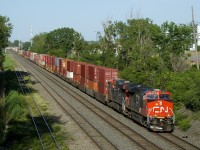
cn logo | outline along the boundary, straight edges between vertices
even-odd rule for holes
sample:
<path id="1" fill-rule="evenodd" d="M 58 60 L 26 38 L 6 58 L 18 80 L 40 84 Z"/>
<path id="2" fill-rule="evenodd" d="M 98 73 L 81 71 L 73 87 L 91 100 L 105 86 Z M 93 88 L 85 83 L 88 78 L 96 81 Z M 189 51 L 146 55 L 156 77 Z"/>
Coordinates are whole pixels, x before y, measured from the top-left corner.
<path id="1" fill-rule="evenodd" d="M 156 113 L 162 113 L 163 112 L 168 113 L 169 107 L 168 109 L 168 105 L 165 109 L 163 106 L 158 107 L 160 106 L 154 106 L 152 109 L 153 112 Z"/>

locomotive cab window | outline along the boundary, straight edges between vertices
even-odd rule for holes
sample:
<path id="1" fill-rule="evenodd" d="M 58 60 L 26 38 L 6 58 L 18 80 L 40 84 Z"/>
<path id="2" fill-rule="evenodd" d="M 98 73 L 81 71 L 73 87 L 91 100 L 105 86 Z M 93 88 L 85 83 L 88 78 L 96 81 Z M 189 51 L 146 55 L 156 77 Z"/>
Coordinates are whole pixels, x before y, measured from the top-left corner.
<path id="1" fill-rule="evenodd" d="M 165 100 L 170 100 L 171 98 L 169 94 L 161 94 L 160 97 L 160 99 Z"/>
<path id="2" fill-rule="evenodd" d="M 146 96 L 148 97 L 146 98 L 151 100 L 152 99 L 153 100 L 158 99 L 158 95 L 156 94 L 149 94 Z"/>

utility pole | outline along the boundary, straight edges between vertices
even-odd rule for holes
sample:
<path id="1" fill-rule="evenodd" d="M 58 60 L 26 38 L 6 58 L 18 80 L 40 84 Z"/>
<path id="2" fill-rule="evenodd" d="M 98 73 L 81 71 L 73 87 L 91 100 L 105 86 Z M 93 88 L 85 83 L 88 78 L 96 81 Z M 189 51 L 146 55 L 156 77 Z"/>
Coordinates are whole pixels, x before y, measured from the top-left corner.
<path id="1" fill-rule="evenodd" d="M 31 48 L 32 46 L 32 24 L 31 26 L 31 30 L 30 28 L 31 32 L 30 34 L 31 42 Z"/>
<path id="2" fill-rule="evenodd" d="M 31 24 L 30 31 L 30 46 L 28 50 L 30 50 L 32 46 L 32 26 Z"/>
<path id="3" fill-rule="evenodd" d="M 20 37 L 20 33 L 19 36 L 19 42 L 18 45 L 20 51 L 21 48 Z"/>
<path id="4" fill-rule="evenodd" d="M 197 60 L 196 59 L 197 66 L 197 70 L 199 70 L 199 58 L 197 48 L 197 43 L 196 32 L 196 28 L 194 19 L 194 15 L 193 6 L 192 7 L 192 20 L 193 32 L 194 44 L 195 48 L 194 46 L 196 52 L 196 56 Z"/>

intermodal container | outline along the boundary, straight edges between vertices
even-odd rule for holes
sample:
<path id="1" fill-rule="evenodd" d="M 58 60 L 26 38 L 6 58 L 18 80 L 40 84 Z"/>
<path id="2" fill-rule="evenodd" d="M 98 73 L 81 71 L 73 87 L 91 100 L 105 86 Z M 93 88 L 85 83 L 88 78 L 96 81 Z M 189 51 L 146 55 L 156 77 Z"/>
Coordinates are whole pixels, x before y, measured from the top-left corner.
<path id="1" fill-rule="evenodd" d="M 88 65 L 88 79 L 92 81 L 98 81 L 99 80 L 98 67 L 99 66 L 93 65 Z"/>
<path id="2" fill-rule="evenodd" d="M 37 64 L 39 64 L 39 54 L 36 53 L 34 56 L 34 62 Z"/>
<path id="3" fill-rule="evenodd" d="M 59 59 L 59 64 L 58 73 L 59 75 L 63 75 L 62 73 L 63 71 L 62 70 L 63 66 L 62 68 L 62 63 L 63 59 Z"/>
<path id="4" fill-rule="evenodd" d="M 54 72 L 55 70 L 55 58 L 57 57 L 53 56 L 48 56 L 48 67 L 49 71 Z"/>
<path id="5" fill-rule="evenodd" d="M 31 55 L 31 52 L 30 51 L 26 51 L 26 58 L 30 59 Z"/>
<path id="6" fill-rule="evenodd" d="M 63 59 L 61 60 L 62 66 L 60 66 L 61 68 L 61 75 L 65 77 L 67 76 L 67 61 L 69 60 L 65 59 Z"/>
<path id="7" fill-rule="evenodd" d="M 73 68 L 73 73 L 76 75 L 80 75 L 81 73 L 81 62 L 78 62 L 74 61 Z"/>
<path id="8" fill-rule="evenodd" d="M 50 66 L 50 56 L 48 54 L 47 59 L 47 68 L 51 67 Z"/>
<path id="9" fill-rule="evenodd" d="M 99 75 L 99 83 L 104 85 L 108 83 L 108 81 L 112 79 L 112 69 L 110 68 L 100 67 L 98 68 L 99 72 L 98 71 Z"/>
<path id="10" fill-rule="evenodd" d="M 59 72 L 60 66 L 59 68 L 60 64 L 60 60 L 63 58 L 57 57 L 55 59 L 55 70 L 54 70 L 56 74 L 59 74 Z"/>
<path id="11" fill-rule="evenodd" d="M 117 79 L 118 77 L 118 69 L 112 69 L 112 79 Z"/>
<path id="12" fill-rule="evenodd" d="M 45 54 L 39 54 L 39 65 L 41 66 L 45 66 Z"/>
<path id="13" fill-rule="evenodd" d="M 86 85 L 88 81 L 88 79 L 83 77 L 81 77 L 80 82 L 81 85 Z"/>
<path id="14" fill-rule="evenodd" d="M 88 79 L 88 64 L 86 63 L 81 63 L 81 77 L 87 79 Z"/>
<path id="15" fill-rule="evenodd" d="M 98 83 L 98 93 L 102 94 L 103 95 L 107 94 L 108 90 L 108 85 L 106 84 Z"/>
<path id="16" fill-rule="evenodd" d="M 49 56 L 47 55 L 45 55 L 45 68 L 48 68 L 48 64 Z"/>
<path id="17" fill-rule="evenodd" d="M 72 60 L 68 60 L 67 63 L 67 71 L 69 72 L 73 72 L 74 61 Z"/>
<path id="18" fill-rule="evenodd" d="M 87 88 L 92 89 L 90 90 L 98 91 L 98 83 L 99 82 L 95 81 L 88 80 L 87 84 Z"/>
<path id="19" fill-rule="evenodd" d="M 81 76 L 77 74 L 74 74 L 73 77 L 73 81 L 77 83 L 80 83 L 81 79 Z"/>

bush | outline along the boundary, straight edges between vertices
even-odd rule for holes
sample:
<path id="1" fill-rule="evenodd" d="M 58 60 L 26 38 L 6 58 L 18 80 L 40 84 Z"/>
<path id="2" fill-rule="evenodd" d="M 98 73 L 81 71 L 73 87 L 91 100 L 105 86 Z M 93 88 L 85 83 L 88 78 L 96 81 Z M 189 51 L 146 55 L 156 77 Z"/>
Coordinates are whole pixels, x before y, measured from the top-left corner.
<path id="1" fill-rule="evenodd" d="M 25 107 L 23 103 L 22 102 L 22 97 L 19 96 L 18 92 L 14 91 L 11 91 L 7 97 L 6 98 L 6 111 L 8 115 L 9 120 L 14 119 L 19 120 L 23 118 L 23 117 L 26 113 L 25 114 L 25 109 L 24 109 Z"/>
<path id="2" fill-rule="evenodd" d="M 5 137 L 5 133 L 6 121 L 4 109 L 5 101 L 4 99 L 0 99 L 0 138 L 1 136 L 0 140 L 0 144 L 4 141 Z"/>
<path id="3" fill-rule="evenodd" d="M 163 73 L 159 75 L 158 76 L 156 80 L 157 80 L 155 84 L 157 87 L 158 88 L 164 89 L 170 91 L 172 94 L 172 99 L 175 105 L 180 105 L 178 104 L 182 103 L 187 107 L 185 108 L 189 109 L 193 111 L 197 111 L 200 110 L 200 96 L 199 98 L 200 92 L 200 72 L 196 70 L 191 70 L 189 71 L 184 72 L 180 73 L 170 72 Z"/>
<path id="4" fill-rule="evenodd" d="M 182 131 L 186 131 L 191 127 L 190 120 L 186 118 L 182 119 L 181 122 L 180 120 L 178 125 L 179 127 Z"/>
<path id="5" fill-rule="evenodd" d="M 191 126 L 189 117 L 186 115 L 180 114 L 176 114 L 176 120 L 175 125 L 176 125 L 183 131 L 187 131 Z"/>

